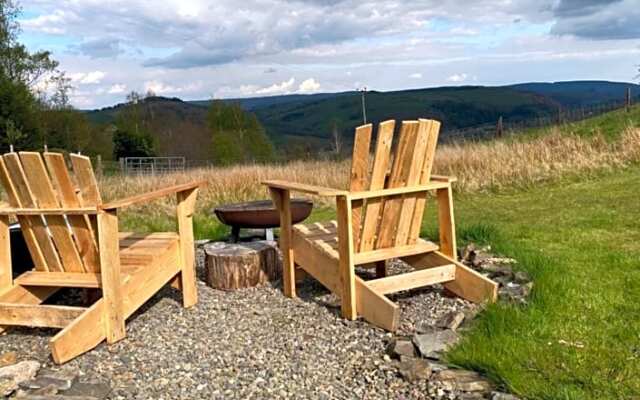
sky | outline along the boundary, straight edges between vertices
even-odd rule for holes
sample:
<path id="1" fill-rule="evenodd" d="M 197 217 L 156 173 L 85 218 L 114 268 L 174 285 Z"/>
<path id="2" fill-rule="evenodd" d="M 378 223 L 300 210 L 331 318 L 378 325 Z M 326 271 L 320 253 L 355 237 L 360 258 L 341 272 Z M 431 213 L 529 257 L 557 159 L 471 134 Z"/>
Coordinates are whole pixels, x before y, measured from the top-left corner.
<path id="1" fill-rule="evenodd" d="M 531 81 L 596 80 L 636 81 L 640 54 L 640 0 L 424 0 L 404 1 L 382 0 L 123 0 L 21 0 L 21 41 L 31 50 L 50 50 L 72 82 L 71 104 L 82 109 L 104 107 L 124 101 L 128 92 L 135 91 L 191 100 L 344 91 L 364 88 L 381 91 L 455 85 L 501 85 Z"/>

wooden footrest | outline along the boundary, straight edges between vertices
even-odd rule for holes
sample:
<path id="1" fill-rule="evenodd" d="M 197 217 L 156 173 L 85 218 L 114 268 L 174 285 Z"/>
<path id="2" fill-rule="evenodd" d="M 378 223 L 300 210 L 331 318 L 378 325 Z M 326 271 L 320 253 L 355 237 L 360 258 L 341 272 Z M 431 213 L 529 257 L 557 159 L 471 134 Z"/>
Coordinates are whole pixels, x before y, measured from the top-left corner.
<path id="1" fill-rule="evenodd" d="M 37 305 L 6 303 L 0 303 L 0 325 L 11 325 L 37 327 L 52 328 L 64 328 L 81 315 L 87 309 L 80 307 L 59 306 L 51 305 Z"/>
<path id="2" fill-rule="evenodd" d="M 101 284 L 100 274 L 96 273 L 81 273 L 59 272 L 44 272 L 30 271 L 32 272 L 27 272 L 15 279 L 15 283 L 22 286 L 37 286 L 60 287 L 94 288 L 100 288 Z"/>
<path id="3" fill-rule="evenodd" d="M 392 293 L 404 290 L 407 290 L 439 283 L 448 282 L 455 279 L 455 270 L 456 268 L 454 264 L 450 264 L 441 266 L 392 276 L 373 280 L 366 281 L 366 285 L 377 293 L 382 294 Z"/>

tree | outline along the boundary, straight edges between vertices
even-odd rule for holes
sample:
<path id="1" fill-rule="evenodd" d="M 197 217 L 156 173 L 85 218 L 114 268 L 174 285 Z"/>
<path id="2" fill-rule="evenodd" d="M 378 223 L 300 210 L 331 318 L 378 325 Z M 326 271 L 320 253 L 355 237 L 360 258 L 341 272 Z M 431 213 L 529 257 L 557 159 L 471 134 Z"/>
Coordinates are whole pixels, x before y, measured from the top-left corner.
<path id="1" fill-rule="evenodd" d="M 131 92 L 127 97 L 128 103 L 119 113 L 116 122 L 116 128 L 113 134 L 113 152 L 115 160 L 122 157 L 151 157 L 156 155 L 156 148 L 154 139 L 150 132 L 147 130 L 141 107 L 141 96 L 136 92 Z"/>
<path id="2" fill-rule="evenodd" d="M 42 146 L 42 130 L 39 124 L 40 118 L 39 105 L 33 95 L 25 85 L 19 82 L 13 82 L 0 73 L 0 150 L 3 152 L 8 151 L 10 143 L 20 149 L 32 149 Z M 15 132 L 20 132 L 20 135 L 15 135 Z"/>
<path id="3" fill-rule="evenodd" d="M 226 165 L 244 162 L 266 162 L 274 159 L 274 149 L 263 128 L 254 114 L 244 111 L 239 104 L 228 104 L 223 101 L 217 100 L 212 102 L 208 115 L 208 124 L 212 134 L 212 142 L 214 159 L 218 164 Z"/>

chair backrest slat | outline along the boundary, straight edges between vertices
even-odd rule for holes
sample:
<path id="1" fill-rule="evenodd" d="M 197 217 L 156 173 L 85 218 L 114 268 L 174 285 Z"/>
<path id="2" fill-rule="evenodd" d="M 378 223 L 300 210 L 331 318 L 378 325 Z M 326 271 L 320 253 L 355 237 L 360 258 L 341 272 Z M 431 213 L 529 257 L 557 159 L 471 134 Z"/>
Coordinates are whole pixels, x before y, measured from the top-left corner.
<path id="1" fill-rule="evenodd" d="M 386 178 L 389 167 L 391 148 L 393 137 L 395 124 L 395 120 L 389 120 L 379 124 L 376 142 L 376 147 L 369 185 L 369 190 L 378 190 L 384 188 Z M 378 221 L 383 200 L 382 198 L 373 198 L 366 201 L 365 216 L 362 223 L 360 246 L 354 248 L 359 249 L 360 252 L 372 250 L 375 243 L 377 230 L 379 225 Z M 358 225 L 354 225 L 354 229 L 358 229 Z"/>
<path id="2" fill-rule="evenodd" d="M 406 182 L 406 186 L 414 186 L 419 185 L 427 147 L 428 137 L 428 127 L 425 121 L 419 121 L 417 136 Z M 407 244 L 416 203 L 416 194 L 408 194 L 403 196 L 403 199 L 398 220 L 396 233 L 394 237 L 396 246 L 401 246 Z"/>
<path id="3" fill-rule="evenodd" d="M 435 152 L 438 140 L 440 128 L 440 122 L 435 120 L 420 120 L 420 124 L 427 124 L 427 132 L 428 138 L 426 151 L 420 179 L 419 183 L 423 185 L 428 184 L 431 178 L 431 173 L 435 157 Z M 415 244 L 420 234 L 420 231 L 425 208 L 427 193 L 419 193 L 416 198 L 416 201 L 407 244 Z"/>
<path id="4" fill-rule="evenodd" d="M 33 193 L 36 207 L 41 209 L 54 208 L 60 208 L 60 204 L 40 153 L 34 152 L 20 152 L 19 155 L 22 164 L 26 179 L 26 183 L 31 193 Z M 62 262 L 63 270 L 67 272 L 84 272 L 84 266 L 65 217 L 61 215 L 49 215 L 44 217 Z"/>
<path id="5" fill-rule="evenodd" d="M 350 191 L 355 192 L 362 191 L 366 189 L 369 178 L 369 155 L 372 131 L 372 125 L 368 124 L 356 128 L 352 161 L 350 187 Z M 353 202 L 352 207 L 352 225 L 354 228 L 353 235 L 354 249 L 359 248 L 360 234 L 360 229 L 356 228 L 361 226 L 362 212 L 364 203 L 361 199 Z"/>
<path id="6" fill-rule="evenodd" d="M 8 153 L 3 156 L 8 174 L 14 188 L 20 207 L 33 208 L 38 207 L 34 196 L 29 189 L 24 171 L 17 153 Z M 48 231 L 46 223 L 42 216 L 34 216 L 28 218 L 30 224 L 43 255 L 45 264 L 48 271 L 59 272 L 63 271 L 62 265 L 56 248 Z"/>
<path id="7" fill-rule="evenodd" d="M 403 121 L 399 140 L 391 172 L 386 188 L 394 188 L 405 187 L 411 168 L 418 130 L 418 121 Z M 381 216 L 379 232 L 376 245 L 376 248 L 382 248 L 391 247 L 394 243 L 394 236 L 396 233 L 398 221 L 403 201 L 402 196 L 394 196 L 385 200 Z"/>
<path id="8" fill-rule="evenodd" d="M 16 216 L 21 227 L 21 231 L 28 249 L 32 257 L 35 269 L 39 271 L 48 271 L 47 263 L 32 227 L 31 219 L 38 217 Z M 22 205 L 17 194 L 17 190 L 10 177 L 4 160 L 2 156 L 0 156 L 0 179 L 7 195 L 7 199 L 10 205 L 15 208 L 20 208 Z"/>
<path id="9" fill-rule="evenodd" d="M 96 178 L 89 157 L 73 154 L 72 154 L 70 156 L 73 168 L 82 197 L 82 206 L 96 206 L 102 202 Z"/>
<path id="10" fill-rule="evenodd" d="M 73 231 L 79 251 L 84 263 L 86 272 L 99 272 L 99 256 L 98 252 L 96 232 L 93 231 L 91 220 L 92 217 L 87 215 L 68 215 L 67 219 Z M 56 188 L 59 195 L 62 207 L 75 208 L 82 206 L 81 200 L 76 193 L 72 180 L 67 168 L 63 155 L 59 153 L 44 153 L 44 158 L 53 183 Z"/>

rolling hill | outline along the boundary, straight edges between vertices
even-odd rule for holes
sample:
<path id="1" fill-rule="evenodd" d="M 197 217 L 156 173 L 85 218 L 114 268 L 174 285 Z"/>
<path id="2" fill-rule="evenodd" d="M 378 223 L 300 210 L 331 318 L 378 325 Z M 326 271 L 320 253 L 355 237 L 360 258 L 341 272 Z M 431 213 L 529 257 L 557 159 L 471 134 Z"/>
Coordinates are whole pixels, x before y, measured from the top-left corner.
<path id="1" fill-rule="evenodd" d="M 600 81 L 574 81 L 550 83 L 526 83 L 496 87 L 472 86 L 448 87 L 382 92 L 372 91 L 366 93 L 366 110 L 368 122 L 376 122 L 387 119 L 414 119 L 419 117 L 436 118 L 443 122 L 443 137 L 456 130 L 495 122 L 501 115 L 507 122 L 513 122 L 554 115 L 559 107 L 567 108 L 585 106 L 624 98 L 626 88 L 630 87 L 636 96 L 640 91 L 640 86 L 627 83 Z M 351 143 L 353 128 L 363 122 L 361 92 L 348 92 L 305 95 L 298 94 L 224 100 L 238 103 L 247 110 L 255 113 L 278 150 L 287 155 L 313 154 L 330 148 L 332 132 L 337 129 L 347 146 Z M 184 155 L 192 159 L 207 159 L 210 148 L 210 135 L 206 126 L 206 113 L 211 100 L 183 101 L 177 98 L 152 97 L 144 101 L 145 109 L 150 113 L 162 155 Z M 86 112 L 88 117 L 94 123 L 112 123 L 125 104 L 119 104 L 114 106 Z"/>

